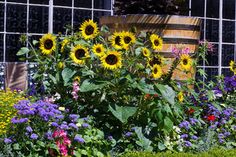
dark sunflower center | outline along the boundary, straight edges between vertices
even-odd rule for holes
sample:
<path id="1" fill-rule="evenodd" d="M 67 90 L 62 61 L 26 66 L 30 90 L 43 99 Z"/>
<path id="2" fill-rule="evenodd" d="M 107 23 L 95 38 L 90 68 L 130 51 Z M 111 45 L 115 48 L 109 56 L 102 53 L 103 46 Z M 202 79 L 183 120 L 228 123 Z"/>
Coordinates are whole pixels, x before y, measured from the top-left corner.
<path id="1" fill-rule="evenodd" d="M 85 33 L 86 35 L 90 35 L 94 33 L 94 27 L 90 25 L 88 25 L 85 29 Z"/>
<path id="2" fill-rule="evenodd" d="M 132 39 L 128 36 L 124 37 L 124 40 L 125 44 L 129 44 L 131 40 Z"/>
<path id="3" fill-rule="evenodd" d="M 121 39 L 120 36 L 117 36 L 115 39 L 115 44 L 120 46 L 122 44 L 120 43 Z"/>
<path id="4" fill-rule="evenodd" d="M 153 60 L 150 61 L 150 64 L 151 66 L 155 64 L 160 65 L 162 64 L 161 58 L 157 57 L 154 57 Z"/>
<path id="5" fill-rule="evenodd" d="M 44 43 L 44 45 L 45 49 L 50 50 L 53 46 L 53 41 L 51 39 L 47 39 Z"/>
<path id="6" fill-rule="evenodd" d="M 96 47 L 96 52 L 99 53 L 101 53 L 101 48 L 99 46 L 97 49 Z"/>
<path id="7" fill-rule="evenodd" d="M 183 64 L 186 65 L 188 64 L 188 60 L 187 59 L 183 59 Z"/>
<path id="8" fill-rule="evenodd" d="M 105 60 L 107 64 L 111 65 L 115 65 L 118 61 L 117 55 L 116 57 L 114 54 L 111 54 L 107 56 Z"/>
<path id="9" fill-rule="evenodd" d="M 158 70 L 157 68 L 154 68 L 154 72 L 153 70 L 154 74 L 157 74 Z"/>
<path id="10" fill-rule="evenodd" d="M 143 52 L 146 56 L 147 52 L 145 49 Z"/>
<path id="11" fill-rule="evenodd" d="M 160 40 L 154 40 L 154 45 L 157 46 L 160 44 L 159 41 Z"/>
<path id="12" fill-rule="evenodd" d="M 85 53 L 87 53 L 82 49 L 78 49 L 77 51 L 76 49 L 75 56 L 77 59 L 81 59 L 81 58 L 85 57 Z"/>

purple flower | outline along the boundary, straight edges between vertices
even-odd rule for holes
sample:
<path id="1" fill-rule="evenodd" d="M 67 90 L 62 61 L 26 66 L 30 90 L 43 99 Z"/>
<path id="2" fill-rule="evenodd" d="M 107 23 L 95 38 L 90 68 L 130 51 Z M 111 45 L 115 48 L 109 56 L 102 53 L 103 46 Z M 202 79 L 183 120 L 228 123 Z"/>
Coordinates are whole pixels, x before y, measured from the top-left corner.
<path id="1" fill-rule="evenodd" d="M 58 127 L 58 123 L 54 122 L 53 123 L 52 121 L 51 126 L 56 127 Z"/>
<path id="2" fill-rule="evenodd" d="M 9 144 L 13 142 L 12 141 L 10 138 L 4 138 L 4 142 L 5 144 Z"/>
<path id="3" fill-rule="evenodd" d="M 26 129 L 27 132 L 33 132 L 33 129 L 29 126 L 27 126 Z"/>
<path id="4" fill-rule="evenodd" d="M 38 135 L 33 133 L 34 134 L 31 134 L 30 138 L 34 140 L 36 140 L 38 137 Z"/>
<path id="5" fill-rule="evenodd" d="M 187 147 L 191 147 L 192 145 L 193 144 L 189 141 L 185 141 L 185 146 Z"/>
<path id="6" fill-rule="evenodd" d="M 219 143 L 224 143 L 226 141 L 223 139 L 219 139 Z"/>
<path id="7" fill-rule="evenodd" d="M 188 119 L 190 120 L 190 124 L 192 125 L 196 125 L 194 124 L 198 123 L 198 120 L 193 118 Z"/>
<path id="8" fill-rule="evenodd" d="M 231 135 L 231 133 L 230 132 L 226 132 L 225 131 L 224 136 L 226 136 L 226 137 Z"/>
<path id="9" fill-rule="evenodd" d="M 218 138 L 220 139 L 224 138 L 224 134 L 220 133 L 219 135 L 218 133 Z"/>
<path id="10" fill-rule="evenodd" d="M 184 128 L 188 130 L 190 127 L 190 123 L 188 121 L 184 121 L 180 123 L 179 126 L 180 128 Z"/>
<path id="11" fill-rule="evenodd" d="M 129 137 L 133 135 L 133 133 L 131 132 L 127 132 L 126 134 L 125 132 L 125 137 Z"/>
<path id="12" fill-rule="evenodd" d="M 197 140 L 199 138 L 197 136 L 193 135 L 190 137 L 194 140 Z"/>
<path id="13" fill-rule="evenodd" d="M 179 137 L 183 138 L 181 139 L 188 138 L 188 134 L 184 134 Z"/>
<path id="14" fill-rule="evenodd" d="M 78 115 L 74 114 L 70 114 L 69 117 L 72 121 L 78 121 L 76 120 L 80 117 Z"/>
<path id="15" fill-rule="evenodd" d="M 78 135 L 76 135 L 74 139 L 76 141 L 82 144 L 83 143 L 85 143 L 85 140 L 81 137 Z"/>
<path id="16" fill-rule="evenodd" d="M 108 136 L 108 140 L 113 140 L 113 138 L 110 134 L 110 136 Z"/>
<path id="17" fill-rule="evenodd" d="M 87 128 L 89 127 L 89 124 L 88 123 L 84 123 L 83 122 L 82 127 Z"/>
<path id="18" fill-rule="evenodd" d="M 49 132 L 45 133 L 45 135 L 48 140 L 52 140 L 53 139 L 52 136 L 52 132 L 51 131 L 47 131 Z"/>
<path id="19" fill-rule="evenodd" d="M 71 128 L 73 128 L 77 130 L 78 130 L 78 126 L 76 124 L 72 123 L 71 122 L 68 126 Z"/>
<path id="20" fill-rule="evenodd" d="M 66 124 L 61 124 L 60 127 L 60 129 L 65 130 L 69 129 L 68 125 Z"/>

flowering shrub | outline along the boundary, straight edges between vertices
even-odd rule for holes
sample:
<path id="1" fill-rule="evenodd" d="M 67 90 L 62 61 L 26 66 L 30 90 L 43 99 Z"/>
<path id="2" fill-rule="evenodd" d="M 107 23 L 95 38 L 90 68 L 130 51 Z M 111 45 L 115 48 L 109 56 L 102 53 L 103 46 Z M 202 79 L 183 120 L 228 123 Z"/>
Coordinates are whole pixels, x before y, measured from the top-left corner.
<path id="1" fill-rule="evenodd" d="M 14 117 L 17 111 L 14 109 L 13 105 L 19 101 L 26 98 L 24 96 L 21 92 L 14 90 L 15 91 L 11 91 L 10 89 L 5 90 L 7 91 L 1 90 L 0 91 L 0 137 L 1 137 L 8 132 L 11 131 L 10 125 L 11 119 L 12 118 Z"/>
<path id="2" fill-rule="evenodd" d="M 38 93 L 45 101 L 38 101 L 34 104 L 27 101 L 22 101 L 14 107 L 18 110 L 18 115 L 12 119 L 13 130 L 20 129 L 24 131 L 7 137 L 3 142 L 12 144 L 13 148 L 22 149 L 23 154 L 29 154 L 32 149 L 39 154 L 45 153 L 54 156 L 60 155 L 91 156 L 104 156 L 108 150 L 115 154 L 132 150 L 157 151 L 163 151 L 167 149 L 175 151 L 200 151 L 208 149 L 217 144 L 228 147 L 235 147 L 235 109 L 231 100 L 235 101 L 235 77 L 221 79 L 217 85 L 212 82 L 207 84 L 192 79 L 181 81 L 171 79 L 175 69 L 188 73 L 194 69 L 198 61 L 205 58 L 207 54 L 214 50 L 212 45 L 206 41 L 200 42 L 199 53 L 193 58 L 189 48 L 182 46 L 173 48 L 174 61 L 170 63 L 161 56 L 161 51 L 163 44 L 162 38 L 157 34 L 125 31 L 117 32 L 110 32 L 106 26 L 98 28 L 97 24 L 91 20 L 86 20 L 77 31 L 72 34 L 61 35 L 46 34 L 38 41 L 34 40 L 30 48 L 23 47 L 18 53 L 19 56 L 29 52 L 29 58 L 38 63 L 37 72 L 34 76 L 34 87 L 31 94 L 43 91 Z M 231 71 L 235 71 L 235 62 L 230 62 Z M 206 77 L 204 71 L 198 70 L 197 72 Z M 21 145 L 22 137 L 28 141 Z M 60 108 L 51 102 L 61 104 Z M 169 64 L 169 70 L 163 70 Z M 78 115 L 89 118 L 81 119 Z"/>
<path id="3" fill-rule="evenodd" d="M 7 137 L 1 141 L 3 147 L 4 143 L 10 145 L 16 153 L 20 153 L 23 155 L 47 155 L 54 156 L 61 155 L 63 156 L 72 155 L 76 152 L 78 155 L 77 149 L 81 148 L 86 148 L 82 153 L 92 154 L 95 152 L 87 152 L 90 147 L 97 150 L 96 152 L 101 154 L 106 153 L 106 148 L 109 147 L 109 143 L 104 139 L 104 135 L 100 133 L 98 129 L 91 127 L 92 121 L 90 118 L 79 118 L 79 115 L 73 114 L 69 114 L 60 110 L 63 110 L 63 108 L 57 106 L 57 105 L 42 101 L 38 101 L 33 103 L 27 100 L 22 100 L 17 104 L 13 106 L 17 111 L 16 116 L 11 119 L 11 128 L 13 132 L 6 133 Z"/>

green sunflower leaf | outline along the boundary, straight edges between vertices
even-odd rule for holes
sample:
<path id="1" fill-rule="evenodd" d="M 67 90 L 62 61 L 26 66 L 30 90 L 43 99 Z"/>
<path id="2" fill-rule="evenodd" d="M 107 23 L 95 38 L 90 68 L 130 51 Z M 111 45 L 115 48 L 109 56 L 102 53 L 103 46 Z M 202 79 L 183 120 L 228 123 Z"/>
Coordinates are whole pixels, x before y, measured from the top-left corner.
<path id="1" fill-rule="evenodd" d="M 151 145 L 152 141 L 148 139 L 144 136 L 142 132 L 142 128 L 141 127 L 137 127 L 135 128 L 135 132 L 137 135 L 139 140 L 135 142 L 137 143 L 135 144 L 137 144 L 142 147 L 145 151 L 152 151 L 153 149 L 153 147 Z"/>
<path id="2" fill-rule="evenodd" d="M 77 71 L 74 71 L 68 68 L 64 68 L 66 69 L 63 69 L 62 73 L 62 77 L 64 81 L 64 86 L 68 86 L 69 84 L 69 82 L 76 72 Z"/>
<path id="3" fill-rule="evenodd" d="M 83 81 L 80 87 L 80 92 L 84 92 L 93 91 L 100 89 L 101 89 L 107 85 L 111 83 L 105 81 L 101 82 L 96 82 L 96 85 L 95 82 L 92 82 L 88 79 L 87 79 Z"/>
<path id="4" fill-rule="evenodd" d="M 113 108 L 110 106 L 109 105 L 109 110 L 111 111 L 113 115 L 123 123 L 127 123 L 128 119 L 129 118 L 135 114 L 137 110 L 137 107 L 121 106 L 119 106 L 115 105 L 115 108 Z"/>
<path id="5" fill-rule="evenodd" d="M 26 47 L 22 47 L 17 53 L 16 55 L 19 56 L 27 54 L 30 50 Z"/>
<path id="6" fill-rule="evenodd" d="M 174 90 L 169 86 L 167 85 L 157 84 L 155 85 L 161 93 L 164 99 L 172 105 L 176 104 L 175 103 L 175 99 L 176 95 Z"/>

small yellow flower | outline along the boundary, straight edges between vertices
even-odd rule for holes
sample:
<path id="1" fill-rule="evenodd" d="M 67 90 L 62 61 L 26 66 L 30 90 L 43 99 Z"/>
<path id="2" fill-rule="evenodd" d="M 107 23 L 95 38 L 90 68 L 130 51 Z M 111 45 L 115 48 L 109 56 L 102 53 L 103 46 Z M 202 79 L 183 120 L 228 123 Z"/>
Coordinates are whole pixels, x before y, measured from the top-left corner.
<path id="1" fill-rule="evenodd" d="M 109 51 L 107 55 L 106 53 L 101 59 L 100 57 L 102 64 L 102 66 L 107 69 L 114 70 L 118 68 L 121 68 L 122 64 L 122 58 L 120 53 L 116 51 L 110 51 L 110 53 Z"/>
<path id="2" fill-rule="evenodd" d="M 143 46 L 142 51 L 143 56 L 147 57 L 148 58 L 149 58 L 151 53 L 149 49 L 145 47 L 144 48 Z"/>
<path id="3" fill-rule="evenodd" d="M 43 54 L 48 55 L 52 53 L 52 52 L 56 50 L 56 36 L 55 36 L 51 34 L 45 34 L 40 40 L 40 47 L 39 47 Z"/>
<path id="4" fill-rule="evenodd" d="M 93 45 L 92 52 L 93 50 L 93 53 L 99 57 L 102 57 L 105 53 L 105 49 L 103 44 L 97 44 Z"/>
<path id="5" fill-rule="evenodd" d="M 161 77 L 162 75 L 162 70 L 160 65 L 154 64 L 152 68 L 152 77 L 155 79 L 157 79 Z"/>
<path id="6" fill-rule="evenodd" d="M 179 101 L 179 102 L 183 102 L 184 98 L 183 92 L 182 91 L 178 93 L 177 97 Z"/>
<path id="7" fill-rule="evenodd" d="M 180 58 L 180 65 L 183 70 L 188 71 L 191 69 L 193 61 L 192 60 L 189 55 L 185 54 L 182 54 Z"/>
<path id="8" fill-rule="evenodd" d="M 78 76 L 77 75 L 74 79 L 74 81 L 80 82 L 80 77 Z"/>
<path id="9" fill-rule="evenodd" d="M 58 62 L 57 66 L 59 69 L 63 69 L 64 67 L 65 66 L 63 62 Z"/>
<path id="10" fill-rule="evenodd" d="M 80 29 L 82 33 L 83 38 L 87 40 L 89 39 L 93 39 L 97 36 L 99 32 L 98 28 L 97 23 L 96 23 L 92 20 L 88 20 L 84 22 L 83 22 L 80 28 Z"/>
<path id="11" fill-rule="evenodd" d="M 163 40 L 158 36 L 159 35 L 153 34 L 150 36 L 150 40 L 152 44 L 152 48 L 157 51 L 162 50 L 163 44 Z"/>
<path id="12" fill-rule="evenodd" d="M 65 38 L 62 42 L 61 45 L 61 52 L 63 53 L 66 46 L 69 42 L 69 40 Z"/>
<path id="13" fill-rule="evenodd" d="M 234 74 L 235 76 L 236 74 L 236 65 L 234 61 L 230 61 L 230 69 Z"/>

